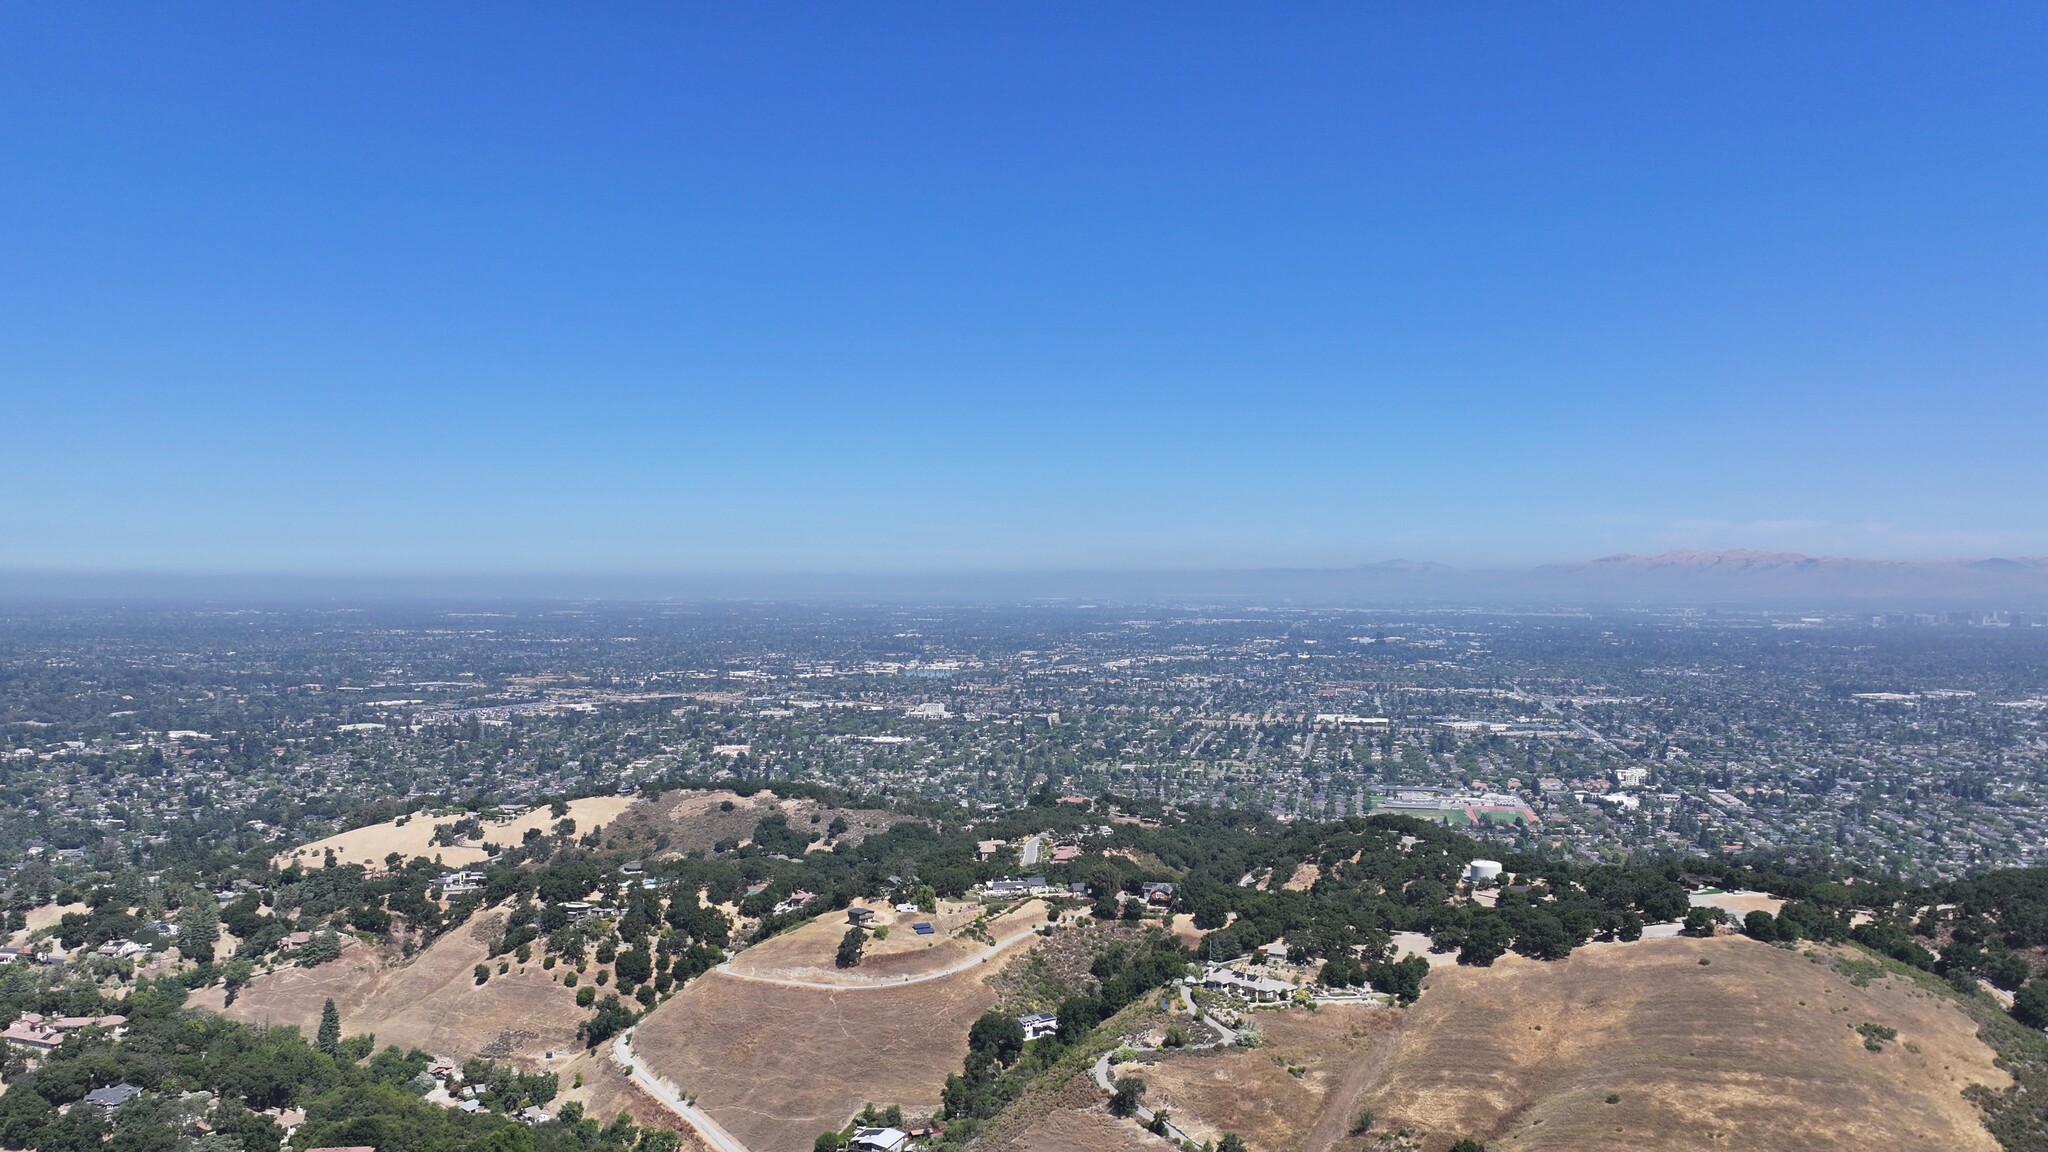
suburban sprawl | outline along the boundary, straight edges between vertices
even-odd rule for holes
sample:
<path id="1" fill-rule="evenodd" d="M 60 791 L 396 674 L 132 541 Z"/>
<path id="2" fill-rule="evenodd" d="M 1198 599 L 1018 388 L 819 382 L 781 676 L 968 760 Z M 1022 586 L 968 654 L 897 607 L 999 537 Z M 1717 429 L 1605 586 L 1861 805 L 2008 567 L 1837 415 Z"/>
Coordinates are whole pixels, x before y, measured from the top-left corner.
<path id="1" fill-rule="evenodd" d="M 1023 606 L 549 605 L 17 610 L 0 619 L 0 1017 L 0 1146 L 47 1152 L 451 1152 L 680 1152 L 1140 1149 L 1303 1152 L 1582 1147 L 1599 1132 L 1669 1133 L 1704 1122 L 1733 1147 L 1780 1126 L 1799 1093 L 1861 1118 L 1810 1145 L 2042 1148 L 2048 1129 L 2028 1095 L 2048 1089 L 2048 814 L 2035 787 L 2048 764 L 2048 620 L 2009 615 L 1811 615 L 1694 611 L 1496 613 L 1045 604 Z M 1659 1076 L 1739 1032 L 1729 1069 L 1771 1068 L 1786 1099 L 1731 1094 L 1701 1121 Z M 1833 1039 L 1802 1044 L 1785 1014 L 1812 1013 Z"/>

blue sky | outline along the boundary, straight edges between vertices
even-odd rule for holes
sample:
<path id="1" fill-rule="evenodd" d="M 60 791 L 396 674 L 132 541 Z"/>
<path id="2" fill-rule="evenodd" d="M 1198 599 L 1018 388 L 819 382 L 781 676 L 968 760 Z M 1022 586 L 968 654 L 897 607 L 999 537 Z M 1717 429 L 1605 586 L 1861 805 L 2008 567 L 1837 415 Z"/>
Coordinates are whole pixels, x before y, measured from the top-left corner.
<path id="1" fill-rule="evenodd" d="M 1511 564 L 1683 547 L 1751 547 L 1893 557 L 2048 553 L 2048 7 L 1649 5 L 433 5 L 9 5 L 0 27 L 0 568 L 299 572 L 923 570 L 1340 564 L 1396 557 Z"/>

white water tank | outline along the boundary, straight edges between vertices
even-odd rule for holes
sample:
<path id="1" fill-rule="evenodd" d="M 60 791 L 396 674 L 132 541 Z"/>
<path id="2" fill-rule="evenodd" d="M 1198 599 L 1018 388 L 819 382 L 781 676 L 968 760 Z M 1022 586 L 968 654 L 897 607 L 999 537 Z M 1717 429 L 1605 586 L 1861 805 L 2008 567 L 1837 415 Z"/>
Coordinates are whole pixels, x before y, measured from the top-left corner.
<path id="1" fill-rule="evenodd" d="M 1495 880 L 1501 875 L 1503 868 L 1499 862 L 1485 859 L 1476 859 L 1469 862 L 1465 874 L 1465 879 L 1475 882 Z"/>

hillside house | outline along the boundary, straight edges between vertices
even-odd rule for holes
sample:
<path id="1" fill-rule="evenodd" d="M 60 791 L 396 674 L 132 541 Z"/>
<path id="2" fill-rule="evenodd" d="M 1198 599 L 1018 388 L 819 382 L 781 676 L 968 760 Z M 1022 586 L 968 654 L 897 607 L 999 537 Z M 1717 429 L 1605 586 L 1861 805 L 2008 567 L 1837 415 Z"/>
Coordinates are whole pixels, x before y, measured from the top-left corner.
<path id="1" fill-rule="evenodd" d="M 858 1128 L 849 1141 L 848 1147 L 859 1152 L 905 1152 L 909 1139 L 908 1134 L 899 1128 Z"/>
<path id="2" fill-rule="evenodd" d="M 49 1050 L 58 1047 L 68 1033 L 90 1028 L 105 1030 L 118 1039 L 125 1035 L 126 1015 L 44 1017 L 41 1013 L 28 1012 L 23 1014 L 0 1034 L 6 1043 L 34 1050 Z"/>
<path id="3" fill-rule="evenodd" d="M 1202 986 L 1237 996 L 1255 1003 L 1269 1003 L 1288 999 L 1297 991 L 1296 985 L 1286 981 L 1264 976 L 1250 976 L 1217 964 L 1206 969 L 1200 979 Z"/>
<path id="4" fill-rule="evenodd" d="M 114 1111 L 141 1094 L 143 1090 L 137 1086 L 124 1082 L 119 1084 L 94 1090 L 84 1097 L 84 1103 L 106 1112 Z"/>
<path id="5" fill-rule="evenodd" d="M 847 910 L 847 922 L 851 925 L 863 928 L 871 927 L 876 918 L 876 913 L 871 909 L 852 907 Z"/>
<path id="6" fill-rule="evenodd" d="M 1148 905 L 1163 906 L 1171 904 L 1177 890 L 1175 884 L 1163 882 L 1146 882 L 1141 887 L 1141 896 Z"/>
<path id="7" fill-rule="evenodd" d="M 481 891 L 485 884 L 485 875 L 479 872 L 464 870 L 450 873 L 445 873 L 431 881 L 431 886 L 439 891 L 444 898 Z"/>
<path id="8" fill-rule="evenodd" d="M 983 899 L 1010 899 L 1047 894 L 1051 890 L 1044 876 L 1001 878 L 987 882 L 983 887 Z"/>
<path id="9" fill-rule="evenodd" d="M 63 1034 L 55 1029 L 40 1023 L 30 1023 L 25 1020 L 17 1020 L 0 1033 L 0 1039 L 10 1045 L 32 1050 L 45 1051 L 57 1048 L 63 1042 Z"/>
<path id="10" fill-rule="evenodd" d="M 1057 1034 L 1058 1029 L 1058 1019 L 1056 1013 L 1035 1013 L 1017 1016 L 1017 1021 L 1022 1029 L 1026 1042 Z"/>

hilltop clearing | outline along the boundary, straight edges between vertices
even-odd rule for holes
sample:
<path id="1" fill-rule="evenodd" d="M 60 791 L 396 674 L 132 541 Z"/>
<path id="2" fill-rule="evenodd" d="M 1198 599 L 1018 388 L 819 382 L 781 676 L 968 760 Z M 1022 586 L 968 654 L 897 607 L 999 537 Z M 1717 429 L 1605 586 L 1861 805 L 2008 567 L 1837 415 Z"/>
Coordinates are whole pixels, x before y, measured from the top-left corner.
<path id="1" fill-rule="evenodd" d="M 754 1149 L 807 1147 L 819 1132 L 839 1127 L 868 1101 L 901 1104 L 909 1114 L 936 1109 L 946 1077 L 960 1069 L 970 1025 L 998 999 L 990 980 L 1007 956 L 1018 954 L 1039 939 L 1028 930 L 1044 917 L 1034 904 L 989 923 L 994 939 L 1015 941 L 994 956 L 976 959 L 987 945 L 946 941 L 953 971 L 928 970 L 904 983 L 905 972 L 864 973 L 866 963 L 846 974 L 833 968 L 831 954 L 842 924 L 828 933 L 798 929 L 781 949 L 774 978 L 745 978 L 720 968 L 694 981 L 639 1023 L 632 1047 L 651 1069 L 680 1089 L 728 1130 Z"/>
<path id="2" fill-rule="evenodd" d="M 508 971 L 500 975 L 493 960 L 486 984 L 475 983 L 474 966 L 486 961 L 490 940 L 503 930 L 504 913 L 492 912 L 440 938 L 408 963 L 392 964 L 373 947 L 352 948 L 334 962 L 310 968 L 291 967 L 257 977 L 225 1008 L 218 986 L 194 993 L 191 1004 L 249 1023 L 295 1024 L 311 1036 L 325 1000 L 334 999 L 348 1033 L 374 1032 L 379 1046 L 394 1044 L 460 1060 L 481 1055 L 529 1070 L 549 1070 L 580 1049 L 575 1032 L 590 1011 L 576 1007 L 574 991 L 558 982 L 565 968 L 545 972 L 539 963 L 520 964 L 507 957 Z M 553 1064 L 543 1058 L 549 1050 L 557 1054 Z"/>
<path id="3" fill-rule="evenodd" d="M 763 819 L 781 815 L 802 844 L 807 838 L 811 850 L 824 850 L 841 843 L 856 845 L 869 834 L 886 830 L 908 818 L 885 810 L 839 806 L 803 796 L 783 797 L 765 788 L 746 795 L 733 791 L 672 791 L 638 805 L 607 827 L 607 847 L 629 851 L 636 848 L 653 859 L 671 859 L 693 852 L 713 853 L 751 842 Z"/>
<path id="4" fill-rule="evenodd" d="M 933 974 L 982 953 L 991 942 L 999 942 L 1047 923 L 1044 903 L 1034 900 L 982 922 L 974 936 L 965 933 L 985 912 L 981 905 L 960 901 L 940 901 L 937 913 L 899 912 L 885 904 L 868 902 L 860 906 L 874 910 L 876 925 L 889 928 L 886 939 L 871 931 L 858 967 L 840 968 L 835 965 L 835 952 L 849 924 L 842 914 L 825 915 L 744 950 L 722 967 L 730 975 L 763 979 L 788 980 L 824 986 L 863 987 Z M 920 922 L 934 926 L 930 935 L 917 934 L 913 927 Z"/>
<path id="5" fill-rule="evenodd" d="M 560 819 L 545 805 L 502 820 L 487 820 L 477 817 L 482 835 L 451 845 L 434 845 L 435 829 L 478 815 L 474 813 L 435 815 L 422 812 L 330 836 L 278 855 L 273 865 L 281 870 L 296 862 L 306 867 L 321 867 L 331 849 L 337 863 L 381 869 L 392 852 L 408 860 L 421 855 L 453 868 L 476 864 L 489 858 L 481 844 L 519 845 L 529 831 L 551 832 Z M 568 802 L 566 818 L 574 821 L 579 834 L 613 822 L 639 801 L 629 796 L 589 797 Z"/>
<path id="6" fill-rule="evenodd" d="M 1554 964 L 1507 956 L 1490 969 L 1441 967 L 1433 971 L 1384 1072 L 1355 1103 L 1332 1099 L 1331 1107 L 1372 1106 L 1382 1130 L 1404 1125 L 1433 1133 L 1431 1147 L 1471 1135 L 1508 1152 L 1609 1148 L 1851 1150 L 1878 1148 L 1961 1150 L 1997 1148 L 1962 1091 L 1974 1082 L 1997 1088 L 2009 1083 L 1971 1021 L 1946 998 L 1900 977 L 1858 986 L 1835 970 L 1832 952 L 1803 953 L 1725 937 L 1659 940 L 1623 947 L 1584 949 Z M 1863 1025 L 1896 1030 L 1896 1038 L 1867 1048 Z"/>

